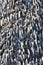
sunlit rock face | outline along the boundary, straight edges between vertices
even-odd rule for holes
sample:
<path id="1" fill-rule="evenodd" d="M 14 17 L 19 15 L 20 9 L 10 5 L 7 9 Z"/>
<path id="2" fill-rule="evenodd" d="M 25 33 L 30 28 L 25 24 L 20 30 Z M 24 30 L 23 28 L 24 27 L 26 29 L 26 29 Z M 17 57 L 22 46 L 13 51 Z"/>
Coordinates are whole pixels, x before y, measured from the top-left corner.
<path id="1" fill-rule="evenodd" d="M 0 65 L 43 65 L 43 3 L 42 2 L 43 0 L 3 0 L 4 1 L 1 0 L 0 1 L 2 1 L 1 4 L 0 9 L 1 7 L 0 18 Z"/>

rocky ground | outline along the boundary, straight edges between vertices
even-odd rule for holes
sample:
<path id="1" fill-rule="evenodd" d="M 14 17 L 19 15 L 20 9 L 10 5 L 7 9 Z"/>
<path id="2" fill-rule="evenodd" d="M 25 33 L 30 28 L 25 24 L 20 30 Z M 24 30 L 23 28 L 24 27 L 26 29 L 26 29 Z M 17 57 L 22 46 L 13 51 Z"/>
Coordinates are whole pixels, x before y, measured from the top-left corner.
<path id="1" fill-rule="evenodd" d="M 2 3 L 2 16 L 0 16 L 0 65 L 43 65 L 43 0 L 3 0 Z"/>

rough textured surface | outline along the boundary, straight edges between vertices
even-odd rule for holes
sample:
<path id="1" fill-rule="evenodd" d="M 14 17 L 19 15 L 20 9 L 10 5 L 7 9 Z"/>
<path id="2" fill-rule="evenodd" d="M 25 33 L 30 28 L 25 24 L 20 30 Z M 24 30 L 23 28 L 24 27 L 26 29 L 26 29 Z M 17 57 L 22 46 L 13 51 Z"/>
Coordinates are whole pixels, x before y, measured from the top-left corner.
<path id="1" fill-rule="evenodd" d="M 0 13 L 2 13 L 0 17 L 0 23 L 1 21 L 0 26 L 0 65 L 43 65 L 43 0 L 3 0 L 2 3 L 2 12 Z"/>

